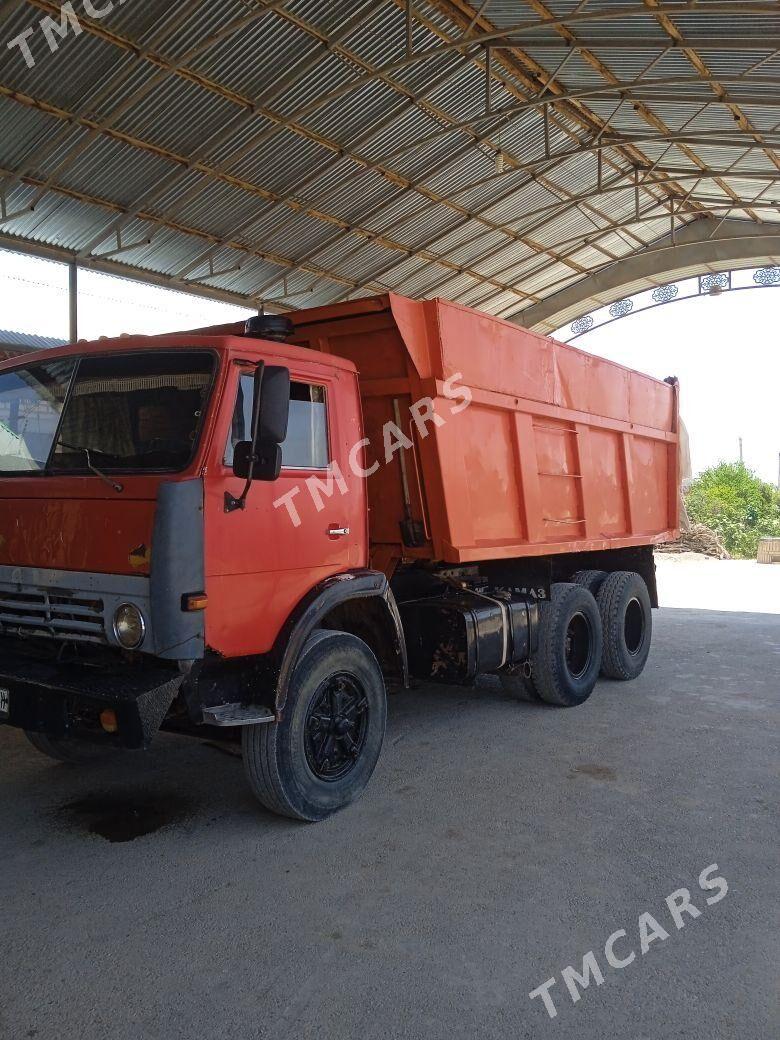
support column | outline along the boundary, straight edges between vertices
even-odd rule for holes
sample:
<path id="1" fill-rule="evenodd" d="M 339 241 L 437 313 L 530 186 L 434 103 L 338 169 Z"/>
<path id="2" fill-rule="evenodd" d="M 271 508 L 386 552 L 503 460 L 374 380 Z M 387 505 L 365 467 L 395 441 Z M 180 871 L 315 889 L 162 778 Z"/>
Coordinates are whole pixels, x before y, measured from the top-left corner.
<path id="1" fill-rule="evenodd" d="M 75 343 L 78 338 L 78 265 L 74 262 L 69 265 L 69 290 L 68 294 L 69 314 L 69 343 Z"/>

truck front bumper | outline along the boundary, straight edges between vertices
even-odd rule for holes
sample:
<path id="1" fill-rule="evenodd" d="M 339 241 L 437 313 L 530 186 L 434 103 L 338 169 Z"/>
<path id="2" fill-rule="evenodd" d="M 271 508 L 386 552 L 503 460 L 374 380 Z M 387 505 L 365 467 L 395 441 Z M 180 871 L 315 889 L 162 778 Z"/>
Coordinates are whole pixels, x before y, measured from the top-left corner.
<path id="1" fill-rule="evenodd" d="M 117 662 L 117 669 L 92 667 L 35 660 L 3 651 L 0 657 L 0 724 L 58 737 L 100 733 L 100 713 L 109 708 L 115 713 L 118 727 L 114 740 L 119 746 L 127 748 L 146 748 L 152 742 L 185 676 L 171 668 L 152 665 L 132 668 Z"/>

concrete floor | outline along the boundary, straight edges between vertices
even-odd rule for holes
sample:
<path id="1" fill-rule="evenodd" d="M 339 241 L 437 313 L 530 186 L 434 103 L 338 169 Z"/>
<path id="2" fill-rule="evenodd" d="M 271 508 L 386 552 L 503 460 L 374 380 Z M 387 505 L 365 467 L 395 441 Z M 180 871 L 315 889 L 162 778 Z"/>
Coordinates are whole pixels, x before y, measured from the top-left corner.
<path id="1" fill-rule="evenodd" d="M 512 701 L 490 680 L 475 690 L 425 688 L 392 697 L 387 743 L 376 775 L 362 802 L 324 824 L 306 827 L 275 818 L 258 809 L 244 787 L 240 760 L 214 748 L 166 736 L 144 757 L 124 756 L 81 773 L 40 758 L 15 731 L 0 730 L 0 1037 L 46 1040 L 173 1040 L 464 1038 L 766 1039 L 779 1035 L 772 1004 L 777 919 L 775 726 L 780 665 L 780 619 L 775 613 L 714 611 L 713 586 L 731 587 L 727 605 L 749 607 L 753 581 L 780 610 L 780 569 L 675 559 L 660 563 L 662 597 L 677 605 L 657 613 L 654 649 L 646 674 L 631 685 L 602 682 L 586 706 L 564 712 Z M 605 979 L 572 1003 L 560 974 L 593 949 Z M 161 829 L 129 842 L 111 842 L 117 809 L 132 804 L 140 822 L 156 817 Z M 682 886 L 702 913 L 678 932 L 663 901 Z M 713 862 L 729 883 L 726 897 L 709 907 L 696 879 Z M 647 910 L 669 934 L 640 955 L 637 918 Z M 626 969 L 608 968 L 603 944 L 619 928 L 616 955 L 638 954 Z M 554 976 L 555 1020 L 529 992 Z"/>

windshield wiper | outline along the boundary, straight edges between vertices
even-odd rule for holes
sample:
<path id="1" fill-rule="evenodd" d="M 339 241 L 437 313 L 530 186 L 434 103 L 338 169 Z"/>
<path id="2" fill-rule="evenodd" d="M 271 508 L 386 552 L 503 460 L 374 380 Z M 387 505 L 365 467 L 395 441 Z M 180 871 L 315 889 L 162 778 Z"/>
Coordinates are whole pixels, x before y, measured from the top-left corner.
<path id="1" fill-rule="evenodd" d="M 99 469 L 92 463 L 91 454 L 95 451 L 102 453 L 97 449 L 91 449 L 84 446 L 78 446 L 69 444 L 63 441 L 59 441 L 60 445 L 69 450 L 77 452 L 81 452 L 85 455 L 87 468 L 117 493 L 121 493 L 125 490 L 123 485 L 113 480 Z"/>

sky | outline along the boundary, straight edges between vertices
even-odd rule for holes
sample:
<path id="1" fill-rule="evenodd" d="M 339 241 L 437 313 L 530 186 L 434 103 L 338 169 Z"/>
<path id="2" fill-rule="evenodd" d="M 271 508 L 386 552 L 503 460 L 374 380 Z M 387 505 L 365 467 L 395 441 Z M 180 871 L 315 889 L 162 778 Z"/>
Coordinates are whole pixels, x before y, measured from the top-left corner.
<path id="1" fill-rule="evenodd" d="M 778 345 L 780 321 L 780 287 L 723 293 L 719 296 L 698 296 L 625 317 L 577 338 L 573 345 L 662 379 L 674 375 L 680 380 L 681 414 L 689 433 L 693 474 L 719 462 L 739 459 L 739 437 L 743 439 L 743 456 L 745 463 L 767 481 L 777 485 L 780 447 L 780 349 Z"/>
<path id="2" fill-rule="evenodd" d="M 780 288 L 740 291 L 684 300 L 627 317 L 577 338 L 575 346 L 661 378 L 675 374 L 681 381 L 681 411 L 689 432 L 694 474 L 722 460 L 733 461 L 739 457 L 739 440 L 742 436 L 744 461 L 765 480 L 777 484 L 780 447 L 780 351 L 777 332 L 780 325 Z M 255 312 L 199 297 L 83 270 L 79 276 L 79 337 L 88 339 L 129 333 L 156 334 L 241 319 Z M 0 249 L 0 328 L 64 338 L 68 337 L 67 267 Z"/>

